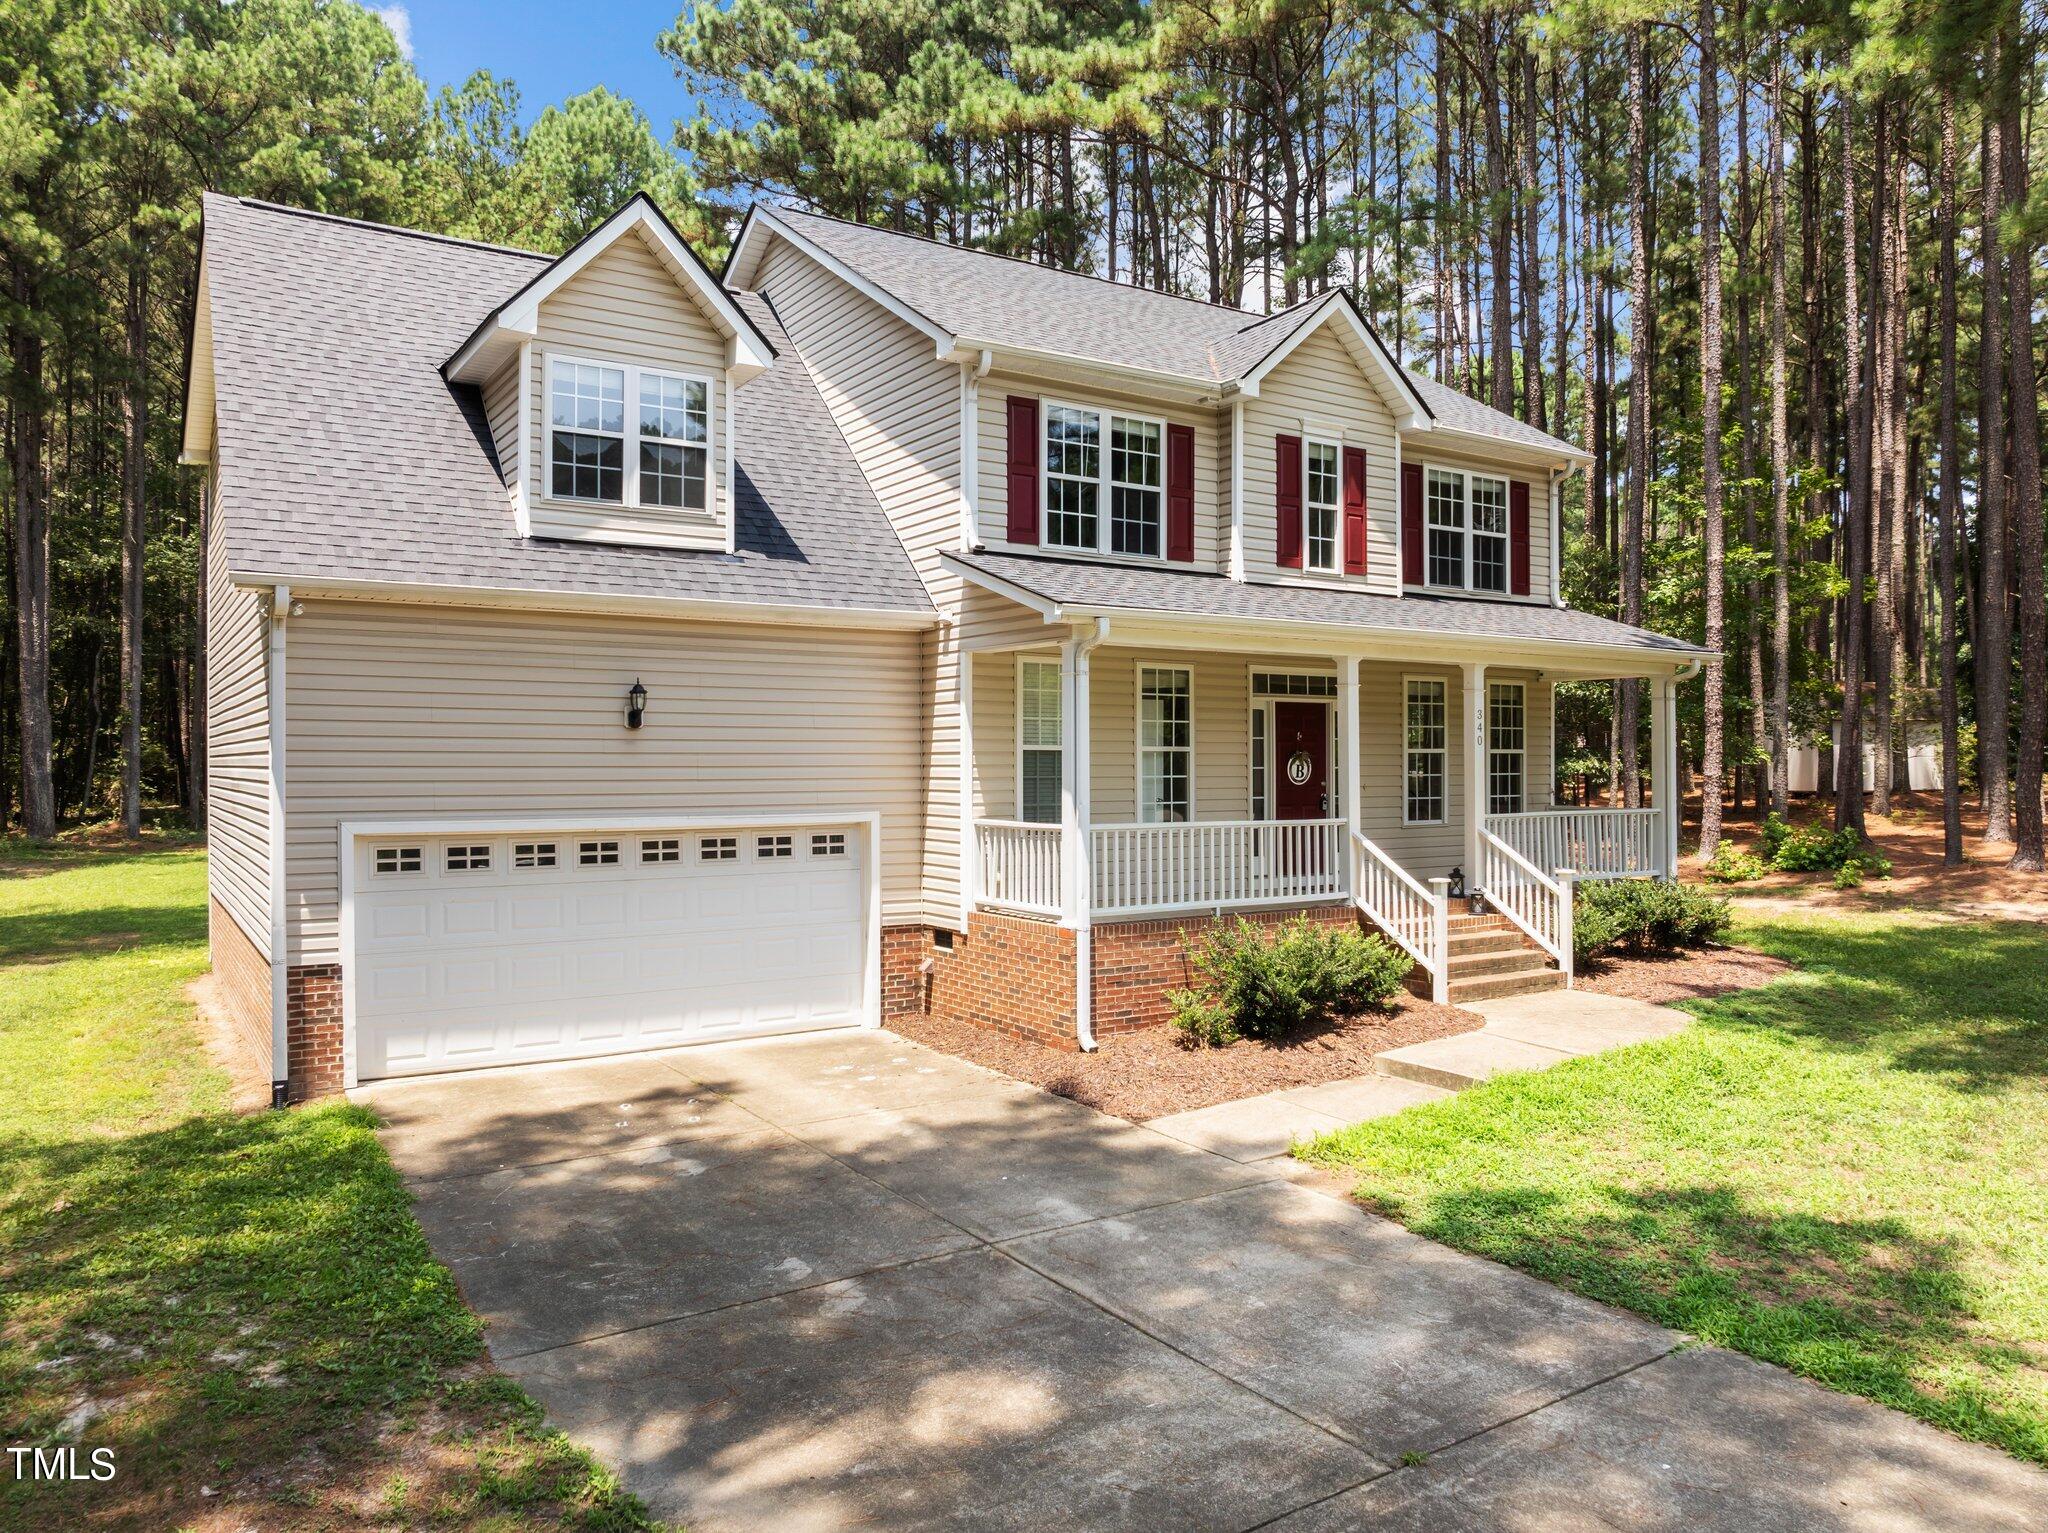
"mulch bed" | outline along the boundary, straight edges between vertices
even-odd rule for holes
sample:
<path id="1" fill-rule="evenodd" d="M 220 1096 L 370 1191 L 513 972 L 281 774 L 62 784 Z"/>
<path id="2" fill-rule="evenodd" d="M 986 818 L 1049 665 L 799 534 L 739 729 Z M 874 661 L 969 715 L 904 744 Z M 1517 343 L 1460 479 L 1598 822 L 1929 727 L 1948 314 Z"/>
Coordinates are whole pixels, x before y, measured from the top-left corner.
<path id="1" fill-rule="evenodd" d="M 1182 1048 L 1176 1030 L 1163 1025 L 1107 1038 L 1093 1055 L 1055 1050 L 972 1025 L 916 1016 L 890 1020 L 889 1029 L 913 1040 L 1134 1122 L 1274 1091 L 1372 1073 L 1374 1055 L 1387 1049 L 1477 1029 L 1483 1022 L 1475 1013 L 1402 995 L 1388 1014 L 1357 1017 L 1317 1032 L 1271 1044 L 1245 1040 L 1219 1050 Z"/>
<path id="2" fill-rule="evenodd" d="M 1576 976 L 1577 988 L 1659 1004 L 1711 997 L 1763 985 L 1795 970 L 1794 965 L 1773 956 L 1736 946 L 1699 951 L 1617 956 L 1589 961 Z"/>

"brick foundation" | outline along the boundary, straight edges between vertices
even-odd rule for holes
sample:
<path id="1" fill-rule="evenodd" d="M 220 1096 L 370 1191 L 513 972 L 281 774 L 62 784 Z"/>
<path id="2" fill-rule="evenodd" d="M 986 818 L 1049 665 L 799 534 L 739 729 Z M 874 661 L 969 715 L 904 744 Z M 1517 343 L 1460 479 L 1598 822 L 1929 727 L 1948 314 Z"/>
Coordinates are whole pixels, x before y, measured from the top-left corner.
<path id="1" fill-rule="evenodd" d="M 343 1088 L 343 1019 L 341 969 L 337 964 L 297 965 L 287 971 L 286 986 L 290 1097 L 296 1102 L 339 1093 Z"/>
<path id="2" fill-rule="evenodd" d="M 209 949 L 216 980 L 216 993 L 238 1042 L 269 1070 L 272 1046 L 269 962 L 225 908 L 209 897 Z"/>
<path id="3" fill-rule="evenodd" d="M 1093 1005 L 1095 1030 L 1098 1038 L 1163 1024 L 1171 1017 L 1165 993 L 1191 983 L 1183 933 L 1192 938 L 1219 923 L 1215 917 L 1196 915 L 1096 926 L 1093 936 Z M 1345 904 L 1296 909 L 1244 912 L 1244 919 L 1267 928 L 1303 915 L 1319 926 L 1356 928 L 1360 923 L 1358 910 Z M 1223 917 L 1226 922 L 1238 919 L 1234 914 Z"/>
<path id="4" fill-rule="evenodd" d="M 885 929 L 883 944 L 884 1019 L 916 1013 L 981 1026 L 1054 1048 L 1074 1050 L 1074 933 L 1052 922 L 976 911 L 965 933 L 953 933 L 951 949 L 939 946 L 931 928 Z"/>

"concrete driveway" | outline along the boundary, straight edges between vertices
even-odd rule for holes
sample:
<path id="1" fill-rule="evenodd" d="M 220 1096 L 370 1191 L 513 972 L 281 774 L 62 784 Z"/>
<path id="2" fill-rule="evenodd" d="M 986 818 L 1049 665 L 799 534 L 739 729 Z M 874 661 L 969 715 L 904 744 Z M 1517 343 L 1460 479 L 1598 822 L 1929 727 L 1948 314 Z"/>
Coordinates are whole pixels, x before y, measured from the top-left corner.
<path id="1" fill-rule="evenodd" d="M 1244 1166 L 881 1033 L 842 1033 L 385 1085 L 366 1090 L 432 1244 L 486 1322 L 494 1359 L 661 1514 L 702 1533 L 725 1529 L 1350 1529 L 2037 1529 L 2048 1525 L 2048 1476 L 1985 1449 L 1414 1236 L 1268 1164 Z"/>

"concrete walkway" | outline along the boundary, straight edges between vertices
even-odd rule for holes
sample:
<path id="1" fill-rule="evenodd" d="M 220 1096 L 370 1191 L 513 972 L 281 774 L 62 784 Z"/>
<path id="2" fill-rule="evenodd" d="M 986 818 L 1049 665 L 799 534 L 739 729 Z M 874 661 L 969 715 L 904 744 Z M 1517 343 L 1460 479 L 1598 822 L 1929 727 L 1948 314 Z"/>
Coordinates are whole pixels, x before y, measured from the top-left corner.
<path id="1" fill-rule="evenodd" d="M 493 1358 L 657 1511 L 699 1532 L 861 1529 L 1449 1529 L 1834 1530 L 2037 1529 L 2048 1525 L 2048 1475 L 1889 1411 L 1843 1397 L 1435 1243 L 1280 1175 L 1280 1163 L 1242 1165 L 881 1033 L 844 1033 L 384 1085 L 366 1091 L 433 1247 L 485 1321 Z"/>
<path id="2" fill-rule="evenodd" d="M 1539 1070 L 1569 1059 L 1672 1034 L 1688 1024 L 1686 1013 L 1640 1001 L 1576 990 L 1539 992 L 1464 1004 L 1486 1020 L 1483 1028 L 1386 1051 L 1375 1057 L 1376 1074 L 1262 1095 L 1152 1119 L 1145 1126 L 1179 1141 L 1246 1164 L 1275 1159 L 1309 1137 L 1434 1100 L 1506 1071 Z"/>

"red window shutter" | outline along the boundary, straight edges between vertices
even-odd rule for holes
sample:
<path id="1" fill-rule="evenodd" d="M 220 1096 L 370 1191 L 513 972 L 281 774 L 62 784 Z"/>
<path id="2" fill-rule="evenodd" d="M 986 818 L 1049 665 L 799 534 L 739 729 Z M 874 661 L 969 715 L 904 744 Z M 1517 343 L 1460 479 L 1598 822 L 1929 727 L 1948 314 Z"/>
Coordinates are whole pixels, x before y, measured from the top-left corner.
<path id="1" fill-rule="evenodd" d="M 1192 562 L 1194 558 L 1194 430 L 1190 425 L 1168 425 L 1166 448 L 1166 519 L 1165 550 L 1168 561 Z"/>
<path id="2" fill-rule="evenodd" d="M 1007 482 L 1008 486 L 1007 537 L 1011 543 L 1035 545 L 1039 542 L 1040 508 L 1039 473 L 1039 401 L 1035 397 L 1009 396 L 1007 402 Z"/>
<path id="3" fill-rule="evenodd" d="M 1509 555 L 1512 595 L 1523 596 L 1531 594 L 1531 554 L 1530 487 L 1525 481 L 1513 480 L 1510 484 L 1510 546 Z"/>
<path id="4" fill-rule="evenodd" d="M 1401 466 L 1402 579 L 1406 584 L 1419 585 L 1424 583 L 1424 547 L 1423 470 L 1421 464 L 1405 463 Z"/>
<path id="5" fill-rule="evenodd" d="M 1367 570 L 1367 515 L 1366 502 L 1367 456 L 1363 448 L 1347 447 L 1343 449 L 1343 509 L 1344 567 L 1347 574 L 1364 574 Z"/>
<path id="6" fill-rule="evenodd" d="M 1302 533 L 1302 493 L 1303 487 L 1302 440 L 1299 436 L 1277 435 L 1276 440 L 1276 560 L 1280 567 L 1299 569 L 1303 566 Z"/>

